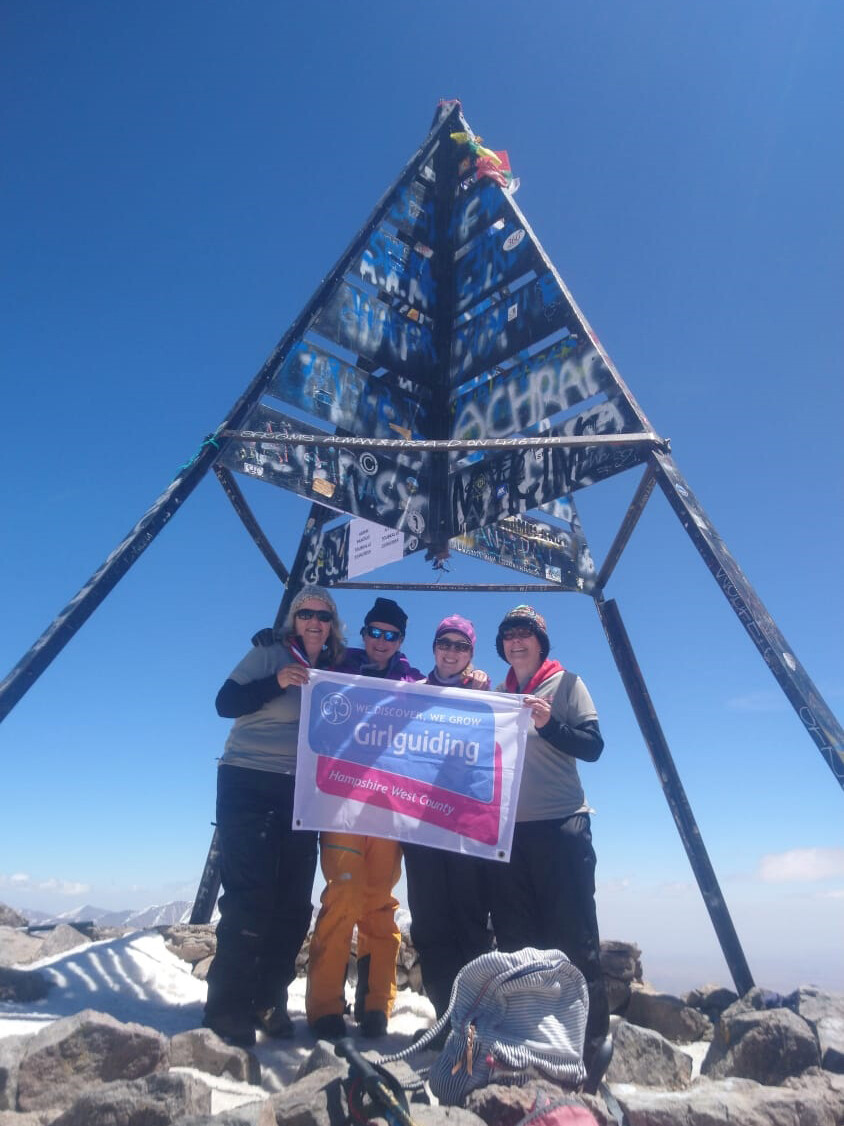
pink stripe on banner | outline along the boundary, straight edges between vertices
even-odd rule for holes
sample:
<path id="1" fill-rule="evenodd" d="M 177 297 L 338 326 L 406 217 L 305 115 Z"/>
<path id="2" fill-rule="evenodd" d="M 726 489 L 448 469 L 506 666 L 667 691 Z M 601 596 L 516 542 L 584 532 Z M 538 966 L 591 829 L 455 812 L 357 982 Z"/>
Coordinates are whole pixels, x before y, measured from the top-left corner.
<path id="1" fill-rule="evenodd" d="M 404 779 L 374 768 L 323 756 L 317 756 L 316 782 L 319 790 L 330 795 L 408 815 L 423 823 L 431 824 L 460 836 L 490 845 L 499 843 L 502 784 L 502 754 L 500 745 L 495 742 L 493 799 L 489 804 L 426 783 Z"/>

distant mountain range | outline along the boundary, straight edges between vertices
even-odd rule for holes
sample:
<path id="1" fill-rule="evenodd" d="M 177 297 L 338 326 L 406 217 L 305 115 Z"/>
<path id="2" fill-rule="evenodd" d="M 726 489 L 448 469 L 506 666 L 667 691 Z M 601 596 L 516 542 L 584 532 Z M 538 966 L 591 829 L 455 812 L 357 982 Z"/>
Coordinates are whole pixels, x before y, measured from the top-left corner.
<path id="1" fill-rule="evenodd" d="M 33 909 L 19 908 L 20 913 L 33 925 L 50 925 L 92 922 L 101 927 L 126 927 L 139 929 L 185 922 L 189 921 L 192 905 L 189 901 L 175 900 L 162 905 L 153 905 L 141 910 L 129 909 L 114 911 L 87 904 L 56 915 Z"/>

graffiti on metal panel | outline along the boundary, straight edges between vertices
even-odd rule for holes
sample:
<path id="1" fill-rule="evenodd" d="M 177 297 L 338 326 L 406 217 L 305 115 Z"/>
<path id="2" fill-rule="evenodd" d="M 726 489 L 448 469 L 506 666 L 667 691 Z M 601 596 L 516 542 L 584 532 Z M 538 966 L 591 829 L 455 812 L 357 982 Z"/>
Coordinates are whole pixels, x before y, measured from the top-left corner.
<path id="1" fill-rule="evenodd" d="M 527 235 L 525 229 L 511 221 L 500 219 L 455 255 L 456 310 L 461 312 L 478 303 L 484 296 L 540 266 L 541 260 L 532 241 Z"/>
<path id="2" fill-rule="evenodd" d="M 547 273 L 455 329 L 452 346 L 451 366 L 452 384 L 459 384 L 485 368 L 490 368 L 530 344 L 538 342 L 564 326 L 573 331 L 577 326 L 574 314 L 552 274 Z"/>
<path id="3" fill-rule="evenodd" d="M 387 438 L 404 437 L 424 437 L 428 435 L 428 407 L 417 398 L 344 362 L 309 342 L 301 341 L 291 350 L 269 387 L 270 394 L 353 434 Z"/>
<path id="4" fill-rule="evenodd" d="M 498 185 L 486 181 L 481 186 L 460 195 L 453 210 L 449 233 L 455 246 L 461 246 L 483 231 L 504 213 L 506 208 L 506 195 Z"/>
<path id="5" fill-rule="evenodd" d="M 401 241 L 381 230 L 375 230 L 355 269 L 362 279 L 384 291 L 388 297 L 400 297 L 411 306 L 429 311 L 433 308 L 435 297 L 435 288 L 429 258 L 411 249 Z"/>
<path id="6" fill-rule="evenodd" d="M 449 481 L 453 533 L 465 532 L 529 510 L 641 463 L 648 456 L 645 447 L 588 446 L 572 448 L 515 449 L 498 457 L 487 456 L 484 460 L 452 474 Z M 550 430 L 549 436 L 597 435 L 630 432 L 638 429 L 638 421 L 624 400 L 620 397 L 604 402 Z"/>
<path id="7" fill-rule="evenodd" d="M 550 583 L 557 583 L 564 589 L 589 593 L 594 587 L 595 565 L 575 515 L 568 531 L 525 517 L 511 517 L 452 539 L 448 542 L 451 548 L 465 554 L 514 569 Z"/>
<path id="8" fill-rule="evenodd" d="M 434 210 L 433 195 L 415 180 L 410 185 L 400 191 L 394 199 L 387 216 L 387 220 L 399 229 L 424 241 L 429 241 L 433 238 L 434 220 Z"/>
<path id="9" fill-rule="evenodd" d="M 426 326 L 407 319 L 374 297 L 343 282 L 338 288 L 313 325 L 314 330 L 344 347 L 400 374 L 422 376 L 434 362 L 435 354 L 432 333 Z"/>
<path id="10" fill-rule="evenodd" d="M 348 573 L 348 561 L 349 527 L 348 523 L 327 531 L 323 528 L 306 529 L 303 537 L 304 563 L 301 580 L 308 585 L 330 586 L 345 579 Z"/>
<path id="11" fill-rule="evenodd" d="M 303 574 L 303 582 L 314 585 L 327 586 L 333 585 L 348 578 L 349 566 L 349 556 L 350 524 L 346 523 L 326 530 L 305 527 L 305 560 Z M 403 552 L 405 556 L 420 549 L 421 545 L 418 537 L 405 532 L 404 537 Z"/>
<path id="12" fill-rule="evenodd" d="M 267 431 L 267 441 L 231 442 L 219 460 L 229 469 L 281 487 L 344 512 L 393 527 L 404 528 L 418 536 L 423 532 L 428 523 L 429 455 L 425 453 L 395 456 L 384 452 L 358 451 L 336 447 L 282 443 L 275 436 L 301 432 L 302 424 L 260 404 L 250 417 L 246 429 Z"/>
<path id="13" fill-rule="evenodd" d="M 476 439 L 506 437 L 526 430 L 542 421 L 612 386 L 612 376 L 603 359 L 589 339 L 568 335 L 516 367 L 501 373 L 454 399 L 451 436 L 456 439 Z"/>

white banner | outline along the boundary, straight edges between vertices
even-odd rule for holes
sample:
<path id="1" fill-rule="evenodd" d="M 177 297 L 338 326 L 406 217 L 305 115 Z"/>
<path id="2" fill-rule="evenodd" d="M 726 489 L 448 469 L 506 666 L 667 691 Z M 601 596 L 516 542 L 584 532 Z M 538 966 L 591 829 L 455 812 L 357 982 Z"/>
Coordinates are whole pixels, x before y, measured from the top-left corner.
<path id="1" fill-rule="evenodd" d="M 509 860 L 530 713 L 519 696 L 311 670 L 302 694 L 294 807 L 294 827 L 386 837 L 505 861 Z"/>

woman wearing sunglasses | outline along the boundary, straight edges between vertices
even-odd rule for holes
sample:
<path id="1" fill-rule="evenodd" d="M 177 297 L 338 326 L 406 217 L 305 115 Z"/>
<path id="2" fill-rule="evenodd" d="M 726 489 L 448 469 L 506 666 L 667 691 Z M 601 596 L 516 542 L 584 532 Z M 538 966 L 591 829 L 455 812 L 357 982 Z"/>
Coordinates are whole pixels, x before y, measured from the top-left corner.
<path id="1" fill-rule="evenodd" d="M 597 1055 L 608 1064 L 603 1047 L 609 1026 L 608 1002 L 600 961 L 600 943 L 594 898 L 596 858 L 591 839 L 590 812 L 578 774 L 577 761 L 596 762 L 604 747 L 595 707 L 582 679 L 548 656 L 550 645 L 545 619 L 532 607 L 520 604 L 506 615 L 499 626 L 496 642 L 497 654 L 511 666 L 499 690 L 523 694 L 533 717 L 527 740 L 510 862 L 498 866 L 495 879 L 490 882 L 492 916 L 498 948 L 509 952 L 528 946 L 561 949 L 585 977 L 590 998 L 583 1059 L 589 1071 Z"/>
<path id="2" fill-rule="evenodd" d="M 235 719 L 219 766 L 216 813 L 222 881 L 216 955 L 207 975 L 208 995 L 203 1023 L 230 1042 L 247 1046 L 254 1043 L 256 1026 L 273 1037 L 292 1037 L 294 1029 L 287 1013 L 287 988 L 295 976 L 295 960 L 308 929 L 312 913 L 311 896 L 317 856 L 317 833 L 291 830 L 293 797 L 302 684 L 307 681 L 309 667 L 330 667 L 342 660 L 344 640 L 333 597 L 320 587 L 306 586 L 294 597 L 280 635 L 254 647 L 232 672 L 216 697 L 218 715 Z"/>
<path id="3" fill-rule="evenodd" d="M 326 831 L 320 834 L 320 861 L 326 884 L 309 952 L 306 1012 L 311 1029 L 318 1038 L 336 1040 L 348 1034 L 344 1018 L 346 973 L 354 927 L 358 929 L 357 963 L 358 977 L 354 1015 L 365 1038 L 384 1035 L 396 994 L 396 960 L 402 938 L 394 917 L 398 902 L 391 893 L 401 873 L 401 849 L 397 842 L 381 838 Z M 379 597 L 366 615 L 362 630 L 363 648 L 349 648 L 336 671 L 409 682 L 423 680 L 423 673 L 412 667 L 400 649 L 406 631 L 407 615 L 394 600 Z"/>
<path id="4" fill-rule="evenodd" d="M 447 1009 L 454 979 L 464 965 L 491 948 L 491 934 L 488 927 L 489 909 L 487 882 L 491 862 L 464 854 L 406 843 L 404 849 L 412 939 L 419 956 L 425 990 L 439 1018 Z M 433 644 L 435 665 L 426 679 L 426 683 L 448 687 L 488 689 L 490 681 L 487 674 L 471 668 L 476 635 L 472 623 L 457 614 L 443 619 L 436 629 Z"/>

